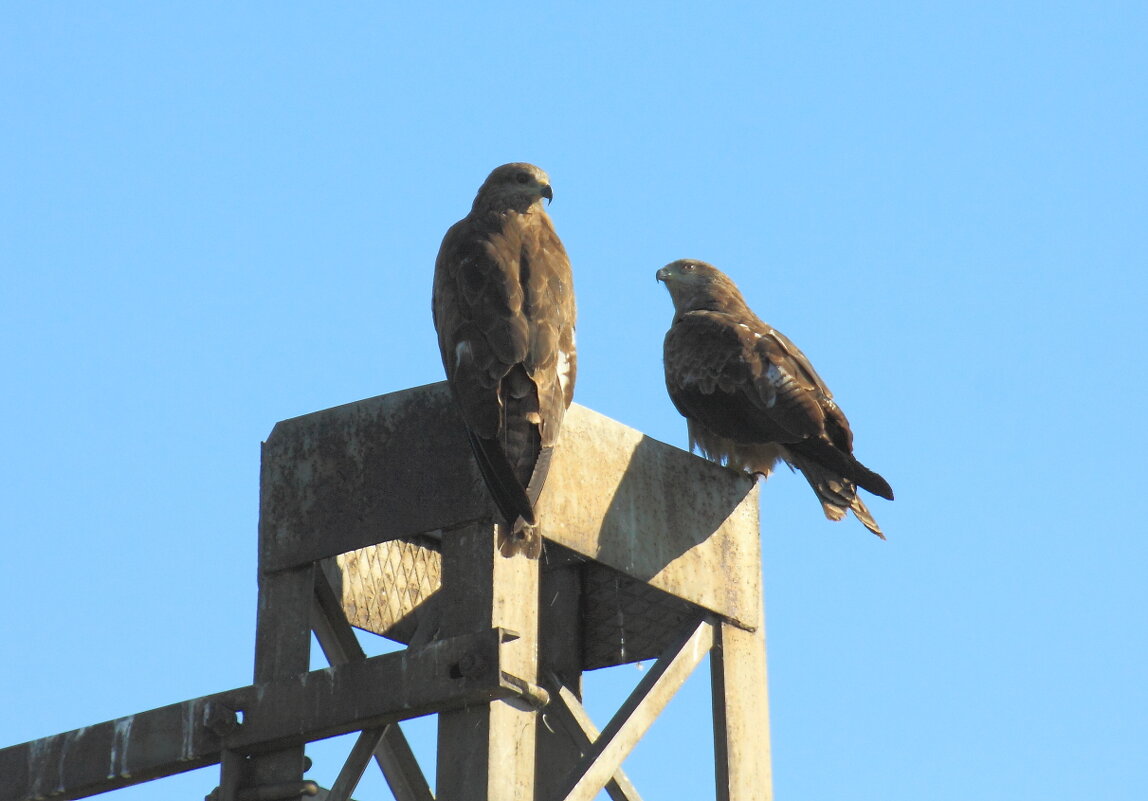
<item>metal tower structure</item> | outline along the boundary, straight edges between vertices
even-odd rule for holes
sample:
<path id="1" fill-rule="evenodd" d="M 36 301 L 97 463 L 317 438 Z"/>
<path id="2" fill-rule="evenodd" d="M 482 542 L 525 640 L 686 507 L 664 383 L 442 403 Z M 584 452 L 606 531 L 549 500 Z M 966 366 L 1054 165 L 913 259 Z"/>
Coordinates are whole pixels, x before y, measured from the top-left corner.
<path id="1" fill-rule="evenodd" d="M 274 801 L 307 797 L 346 800 L 373 759 L 401 801 L 590 801 L 604 788 L 614 801 L 638 801 L 639 794 L 622 769 L 622 761 L 696 666 L 710 656 L 716 789 L 718 801 L 768 801 L 772 799 L 757 494 L 749 480 L 576 405 L 569 410 L 539 509 L 546 549 L 541 559 L 501 555 L 496 517 L 445 384 L 435 383 L 279 422 L 263 447 L 260 497 L 258 610 L 253 684 L 0 750 L 0 801 L 78 798 L 213 764 L 222 766 L 213 801 Z M 581 703 L 583 671 L 657 658 L 619 710 L 600 731 Z M 305 779 L 307 742 L 358 730 L 358 740 L 329 791 Z M 436 796 L 398 725 L 401 720 L 438 713 Z M 361 628 L 403 643 L 405 649 L 367 659 L 351 629 Z M 309 671 L 312 631 L 332 667 Z"/>

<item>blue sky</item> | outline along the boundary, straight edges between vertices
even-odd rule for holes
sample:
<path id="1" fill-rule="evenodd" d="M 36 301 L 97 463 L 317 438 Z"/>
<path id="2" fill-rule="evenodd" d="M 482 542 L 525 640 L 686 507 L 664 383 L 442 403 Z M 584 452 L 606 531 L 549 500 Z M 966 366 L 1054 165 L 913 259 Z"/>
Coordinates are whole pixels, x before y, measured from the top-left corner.
<path id="1" fill-rule="evenodd" d="M 5 3 L 0 17 L 0 349 L 7 390 L 0 394 L 0 530 L 7 568 L 0 590 L 0 747 L 249 682 L 255 619 L 255 546 L 259 444 L 277 420 L 442 378 L 428 307 L 433 260 L 444 230 L 465 213 L 486 172 L 503 161 L 532 160 L 553 177 L 552 216 L 573 260 L 580 311 L 578 402 L 680 447 L 686 427 L 664 394 L 659 353 L 672 308 L 653 272 L 675 257 L 705 258 L 735 277 L 754 309 L 804 348 L 852 420 L 858 457 L 890 479 L 898 500 L 870 504 L 890 540 L 881 544 L 854 521 L 828 523 L 801 477 L 779 473 L 762 488 L 762 515 L 776 791 L 779 799 L 1140 799 L 1148 795 L 1147 546 L 1142 475 L 1148 188 L 1148 13 L 1138 3 L 583 4 L 556 9 L 541 4 Z M 645 798 L 704 798 L 711 785 L 705 675 L 689 684 L 625 766 Z M 118 793 L 120 798 L 181 799 L 209 792 L 218 775 L 209 769 Z M 634 666 L 588 678 L 590 707 L 601 724 L 640 672 Z M 316 777 L 328 783 L 338 770 L 336 741 L 316 750 Z M 434 742 L 425 720 L 409 730 L 425 759 Z M 355 797 L 388 798 L 377 779 Z"/>

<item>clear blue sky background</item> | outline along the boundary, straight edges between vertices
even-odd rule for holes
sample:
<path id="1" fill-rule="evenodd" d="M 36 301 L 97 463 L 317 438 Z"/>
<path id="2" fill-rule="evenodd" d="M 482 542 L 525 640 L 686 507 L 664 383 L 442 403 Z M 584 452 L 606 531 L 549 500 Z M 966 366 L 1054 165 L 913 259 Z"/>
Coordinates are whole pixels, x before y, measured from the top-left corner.
<path id="1" fill-rule="evenodd" d="M 249 682 L 254 638 L 258 445 L 277 420 L 442 378 L 428 307 L 433 260 L 444 230 L 465 213 L 486 172 L 503 161 L 530 160 L 549 170 L 557 194 L 550 211 L 572 257 L 580 306 L 578 402 L 681 447 L 686 427 L 664 394 L 659 351 L 672 308 L 653 271 L 676 257 L 703 257 L 730 272 L 760 315 L 790 335 L 813 360 L 853 422 L 858 456 L 891 479 L 898 501 L 871 503 L 890 540 L 882 544 L 855 521 L 828 523 L 801 477 L 779 473 L 764 486 L 762 515 L 776 785 L 779 799 L 1141 799 L 1148 797 L 1147 554 L 1144 508 L 1148 179 L 1148 12 L 1137 2 L 624 4 L 585 2 L 559 10 L 524 3 L 8 3 L 0 11 L 0 345 L 2 356 L 0 747 Z M 647 799 L 705 798 L 711 790 L 706 674 L 689 684 L 626 765 Z M 122 799 L 196 799 L 214 787 L 218 773 L 206 770 L 119 793 Z M 633 666 L 590 678 L 591 708 L 601 724 L 640 672 Z M 315 750 L 320 782 L 336 773 L 337 741 Z M 410 727 L 429 772 L 432 726 Z M 373 777 L 356 797 L 389 797 Z"/>

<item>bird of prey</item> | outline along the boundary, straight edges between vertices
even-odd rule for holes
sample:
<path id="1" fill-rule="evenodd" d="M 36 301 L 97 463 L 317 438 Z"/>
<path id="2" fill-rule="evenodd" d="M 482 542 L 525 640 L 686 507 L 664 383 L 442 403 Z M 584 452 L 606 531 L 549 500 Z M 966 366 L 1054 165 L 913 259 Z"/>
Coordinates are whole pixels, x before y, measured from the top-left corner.
<path id="1" fill-rule="evenodd" d="M 687 418 L 690 447 L 713 461 L 767 477 L 779 458 L 801 471 L 819 498 L 827 518 L 840 521 L 850 509 L 871 532 L 884 539 L 884 535 L 857 492 L 857 486 L 892 501 L 894 495 L 886 480 L 853 457 L 852 434 L 848 421 L 808 359 L 787 337 L 760 319 L 751 311 L 734 282 L 718 269 L 704 262 L 686 259 L 673 262 L 658 270 L 656 278 L 667 286 L 674 305 L 674 320 L 664 339 L 664 366 L 668 393 L 679 412 Z"/>
<path id="2" fill-rule="evenodd" d="M 534 559 L 542 552 L 534 507 L 545 480 L 564 414 L 572 400 L 576 371 L 574 327 L 576 313 L 571 268 L 567 254 L 541 201 L 554 198 L 548 175 L 529 163 L 509 163 L 494 169 L 479 189 L 469 214 L 447 230 L 437 257 L 433 290 L 433 317 L 448 382 L 467 429 L 469 441 L 489 491 L 507 526 L 499 540 L 503 554 L 523 553 Z"/>

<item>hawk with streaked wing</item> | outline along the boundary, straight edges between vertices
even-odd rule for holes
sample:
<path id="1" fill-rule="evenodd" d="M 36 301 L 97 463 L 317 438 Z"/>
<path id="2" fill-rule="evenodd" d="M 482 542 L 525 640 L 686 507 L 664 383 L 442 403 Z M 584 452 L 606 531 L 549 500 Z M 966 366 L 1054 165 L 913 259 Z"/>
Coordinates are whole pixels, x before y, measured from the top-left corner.
<path id="1" fill-rule="evenodd" d="M 576 371 L 574 328 L 576 312 L 571 269 L 567 254 L 541 201 L 554 198 L 547 173 L 529 163 L 510 163 L 493 170 L 478 191 L 469 214 L 446 231 L 436 262 L 433 293 L 433 316 L 447 378 L 468 432 L 469 441 L 489 491 L 507 526 L 502 542 L 503 553 L 522 552 L 535 559 L 542 550 L 534 508 L 547 474 L 564 413 L 572 401 Z"/>
<path id="2" fill-rule="evenodd" d="M 675 309 L 673 322 L 664 340 L 664 363 L 667 388 L 676 409 L 687 418 L 690 444 L 710 460 L 767 477 L 779 459 L 800 470 L 817 495 L 828 519 L 841 520 L 849 510 L 875 535 L 885 537 L 857 491 L 858 486 L 891 501 L 894 495 L 886 480 L 853 457 L 852 433 L 848 421 L 808 359 L 789 339 L 752 313 L 734 282 L 716 268 L 704 262 L 686 259 L 673 262 L 657 271 L 657 279 L 668 287 Z"/>

